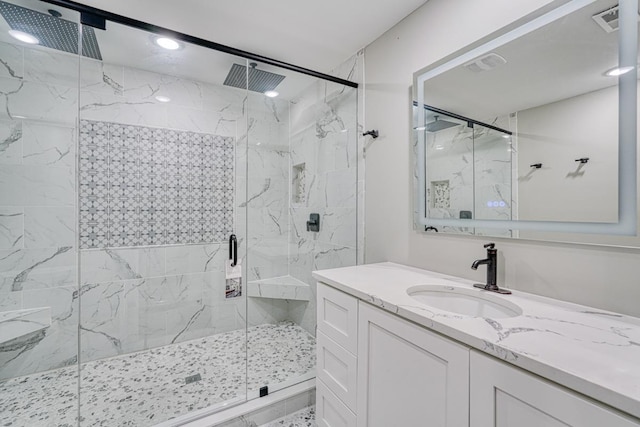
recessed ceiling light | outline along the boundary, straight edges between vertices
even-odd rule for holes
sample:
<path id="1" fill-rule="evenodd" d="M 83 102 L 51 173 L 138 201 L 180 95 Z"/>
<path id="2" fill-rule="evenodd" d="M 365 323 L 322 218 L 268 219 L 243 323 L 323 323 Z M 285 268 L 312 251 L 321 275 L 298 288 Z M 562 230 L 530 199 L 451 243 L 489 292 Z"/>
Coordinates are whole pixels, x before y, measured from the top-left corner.
<path id="1" fill-rule="evenodd" d="M 264 94 L 265 95 L 268 97 L 273 98 L 278 96 L 279 94 L 278 92 L 273 90 L 268 90 L 270 91 L 265 91 Z"/>
<path id="2" fill-rule="evenodd" d="M 619 67 L 613 68 L 605 72 L 606 77 L 607 76 L 618 76 L 622 75 L 631 71 L 636 68 L 633 66 L 627 66 L 623 67 Z"/>
<path id="3" fill-rule="evenodd" d="M 159 95 L 155 97 L 156 100 L 160 102 L 166 103 L 171 101 L 171 98 L 161 95 Z"/>
<path id="4" fill-rule="evenodd" d="M 155 43 L 159 46 L 165 49 L 170 50 L 176 50 L 180 48 L 181 44 L 175 40 L 170 38 L 164 37 L 159 37 L 155 39 Z"/>
<path id="5" fill-rule="evenodd" d="M 20 41 L 30 44 L 39 44 L 39 39 L 32 35 L 31 34 L 16 30 L 9 30 L 8 33 L 14 38 Z"/>

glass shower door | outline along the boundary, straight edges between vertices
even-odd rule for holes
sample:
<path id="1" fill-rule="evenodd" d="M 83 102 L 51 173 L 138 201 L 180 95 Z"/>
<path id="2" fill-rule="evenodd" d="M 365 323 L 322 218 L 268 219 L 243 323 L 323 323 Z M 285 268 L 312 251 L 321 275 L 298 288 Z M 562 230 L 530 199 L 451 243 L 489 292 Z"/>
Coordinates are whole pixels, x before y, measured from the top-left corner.
<path id="1" fill-rule="evenodd" d="M 257 397 L 261 389 L 270 393 L 315 377 L 316 289 L 312 271 L 356 264 L 357 144 L 357 90 L 341 85 L 265 64 L 258 63 L 249 69 L 247 163 L 248 169 L 246 177 L 247 198 L 243 211 L 247 219 L 247 255 L 246 259 L 248 340 L 248 398 Z"/>
<path id="2" fill-rule="evenodd" d="M 142 30 L 107 21 L 107 31 L 95 30 L 100 58 L 82 58 L 80 70 L 79 204 L 80 280 L 80 391 L 81 425 L 125 425 L 148 426 L 201 410 L 206 411 L 246 400 L 246 346 L 245 295 L 227 291 L 226 269 L 230 234 L 243 235 L 245 225 L 237 210 L 245 195 L 237 175 L 243 172 L 242 138 L 246 134 L 245 89 L 224 84 L 228 72 L 236 63 L 246 67 L 246 60 Z M 239 254 L 242 259 L 244 241 L 239 239 Z"/>

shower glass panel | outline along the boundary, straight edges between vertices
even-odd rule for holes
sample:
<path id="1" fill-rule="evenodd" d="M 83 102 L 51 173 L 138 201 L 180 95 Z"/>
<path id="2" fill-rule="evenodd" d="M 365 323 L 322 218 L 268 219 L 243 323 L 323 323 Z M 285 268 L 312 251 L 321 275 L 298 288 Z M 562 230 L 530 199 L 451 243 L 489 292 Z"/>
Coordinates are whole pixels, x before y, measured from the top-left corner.
<path id="1" fill-rule="evenodd" d="M 81 425 L 151 425 L 201 409 L 246 400 L 246 348 L 245 295 L 226 292 L 226 268 L 230 235 L 245 235 L 245 222 L 238 214 L 238 201 L 244 200 L 243 180 L 237 178 L 247 169 L 237 165 L 245 159 L 239 141 L 246 139 L 246 88 L 222 85 L 233 63 L 247 69 L 244 59 L 108 21 L 106 31 L 97 31 L 102 60 L 83 58 L 80 66 L 79 168 L 80 320 L 80 403 Z M 240 240 L 239 254 L 242 259 L 244 241 Z M 246 72 L 237 78 L 245 86 Z"/>
<path id="2" fill-rule="evenodd" d="M 0 170 L 0 425 L 25 426 L 47 425 L 74 426 L 78 411 L 78 299 L 75 226 L 76 210 L 75 162 L 78 110 L 78 13 L 60 9 L 62 16 L 51 16 L 47 4 L 37 1 L 0 1 L 0 4 Z M 13 34 L 23 40 L 10 36 L 9 31 L 20 31 Z"/>
<path id="3" fill-rule="evenodd" d="M 260 63 L 249 71 L 248 116 L 248 146 L 247 201 L 244 212 L 247 219 L 247 253 L 248 373 L 249 397 L 255 397 L 261 387 L 268 387 L 269 392 L 315 377 L 316 285 L 311 274 L 313 270 L 356 265 L 357 105 L 357 89 Z"/>

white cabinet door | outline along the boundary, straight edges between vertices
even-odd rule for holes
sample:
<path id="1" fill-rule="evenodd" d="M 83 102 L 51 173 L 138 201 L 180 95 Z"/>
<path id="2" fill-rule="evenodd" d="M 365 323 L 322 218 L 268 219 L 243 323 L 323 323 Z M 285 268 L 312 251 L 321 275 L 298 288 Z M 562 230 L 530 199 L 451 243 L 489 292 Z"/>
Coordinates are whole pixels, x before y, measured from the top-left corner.
<path id="1" fill-rule="evenodd" d="M 357 356 L 357 331 L 358 299 L 319 282 L 317 288 L 317 325 L 318 329 L 341 346 L 353 354 Z"/>
<path id="2" fill-rule="evenodd" d="M 471 380 L 471 405 L 470 409 L 471 427 L 639 427 L 640 422 L 617 412 L 565 388 L 493 358 L 471 350 L 470 364 Z"/>
<path id="3" fill-rule="evenodd" d="M 365 303 L 359 302 L 357 403 L 358 427 L 423 426 L 446 427 L 461 427 L 469 425 L 469 349 L 412 323 Z"/>

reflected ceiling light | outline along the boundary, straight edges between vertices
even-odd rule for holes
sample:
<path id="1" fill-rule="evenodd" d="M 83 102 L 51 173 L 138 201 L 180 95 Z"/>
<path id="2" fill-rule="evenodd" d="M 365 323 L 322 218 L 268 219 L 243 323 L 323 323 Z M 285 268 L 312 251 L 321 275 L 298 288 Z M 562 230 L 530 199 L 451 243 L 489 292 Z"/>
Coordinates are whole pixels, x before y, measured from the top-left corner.
<path id="1" fill-rule="evenodd" d="M 31 34 L 16 30 L 9 30 L 8 32 L 10 36 L 11 36 L 16 39 L 25 43 L 32 44 L 39 44 L 39 39 L 32 35 Z"/>
<path id="2" fill-rule="evenodd" d="M 280 94 L 276 91 L 272 90 L 267 90 L 269 91 L 265 91 L 264 94 L 265 95 L 268 97 L 273 98 L 278 96 Z"/>
<path id="3" fill-rule="evenodd" d="M 441 145 L 436 145 L 434 148 L 437 150 L 442 150 L 445 148 Z"/>
<path id="4" fill-rule="evenodd" d="M 507 134 L 503 134 L 502 137 L 502 138 L 507 139 L 509 139 L 511 136 Z"/>
<path id="5" fill-rule="evenodd" d="M 420 127 L 414 127 L 414 130 L 421 131 L 422 131 L 426 130 L 426 126 L 422 126 Z"/>
<path id="6" fill-rule="evenodd" d="M 627 66 L 623 67 L 616 67 L 609 70 L 605 72 L 606 77 L 607 76 L 618 76 L 622 75 L 631 71 L 636 68 L 633 66 Z"/>
<path id="7" fill-rule="evenodd" d="M 161 95 L 159 95 L 155 97 L 156 100 L 160 102 L 166 103 L 171 101 L 171 98 Z"/>
<path id="8" fill-rule="evenodd" d="M 155 39 L 155 43 L 159 46 L 165 49 L 170 50 L 176 50 L 180 48 L 181 44 L 175 40 L 170 38 L 164 37 L 159 37 Z"/>

